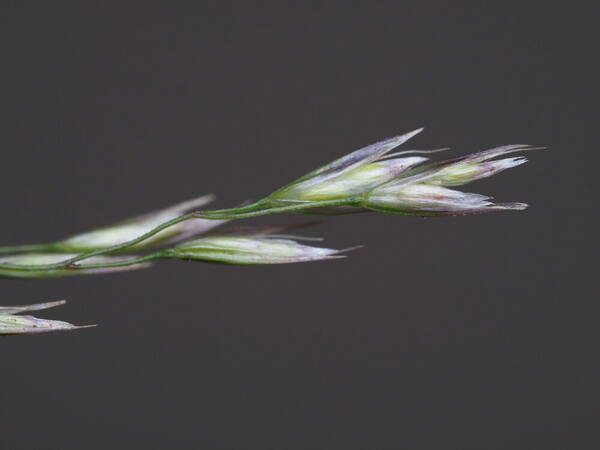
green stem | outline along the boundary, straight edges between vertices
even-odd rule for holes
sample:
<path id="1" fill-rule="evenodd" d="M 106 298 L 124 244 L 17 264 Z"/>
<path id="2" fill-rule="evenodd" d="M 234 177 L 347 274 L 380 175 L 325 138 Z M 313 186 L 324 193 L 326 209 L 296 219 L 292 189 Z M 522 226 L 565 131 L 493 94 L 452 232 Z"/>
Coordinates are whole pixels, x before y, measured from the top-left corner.
<path id="1" fill-rule="evenodd" d="M 308 209 L 323 207 L 346 206 L 354 206 L 359 202 L 359 198 L 348 198 L 350 199 L 333 200 L 302 203 L 276 207 L 270 207 L 254 211 L 244 212 L 234 212 L 234 210 L 220 210 L 223 211 L 222 215 L 214 214 L 216 211 L 209 211 L 208 214 L 204 212 L 196 213 L 194 217 L 201 218 L 219 220 L 230 220 L 250 218 L 264 215 L 288 212 L 295 212 Z"/>
<path id="2" fill-rule="evenodd" d="M 89 264 L 73 264 L 69 266 L 69 270 L 81 270 L 100 269 L 118 267 L 124 267 L 142 263 L 166 257 L 166 252 L 161 251 L 155 253 L 139 257 L 121 261 L 109 263 Z"/>
<path id="3" fill-rule="evenodd" d="M 277 213 L 292 212 L 321 207 L 342 206 L 356 205 L 360 199 L 355 197 L 347 199 L 303 203 L 286 206 L 270 207 L 268 198 L 261 200 L 251 205 L 238 208 L 219 210 L 194 212 L 183 215 L 166 222 L 138 237 L 120 244 L 80 254 L 72 258 L 54 264 L 36 265 L 0 264 L 0 268 L 27 271 L 40 271 L 74 269 L 89 269 L 126 266 L 166 256 L 163 252 L 157 253 L 126 261 L 91 265 L 78 265 L 77 263 L 86 259 L 119 251 L 135 245 L 174 225 L 191 219 L 198 218 L 213 220 L 232 220 L 248 218 Z M 39 249 L 43 246 L 31 246 Z"/>
<path id="4" fill-rule="evenodd" d="M 223 216 L 225 215 L 230 216 L 235 214 L 251 212 L 255 211 L 268 209 L 270 206 L 270 201 L 268 198 L 264 198 L 249 205 L 247 205 L 237 208 L 230 208 L 226 209 L 203 211 L 199 213 L 212 216 L 214 215 Z"/>

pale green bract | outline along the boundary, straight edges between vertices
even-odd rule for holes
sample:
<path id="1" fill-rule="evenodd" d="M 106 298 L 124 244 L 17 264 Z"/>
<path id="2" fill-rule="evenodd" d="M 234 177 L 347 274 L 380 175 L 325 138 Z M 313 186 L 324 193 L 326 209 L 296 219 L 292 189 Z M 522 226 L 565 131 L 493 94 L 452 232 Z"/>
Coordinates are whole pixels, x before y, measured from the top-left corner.
<path id="1" fill-rule="evenodd" d="M 275 264 L 304 262 L 343 257 L 340 250 L 303 245 L 294 240 L 282 237 L 261 235 L 257 236 L 218 236 L 201 238 L 181 245 L 167 252 L 168 256 L 179 259 L 188 259 L 227 264 L 243 265 L 260 264 Z"/>
<path id="2" fill-rule="evenodd" d="M 33 334 L 57 331 L 71 330 L 90 327 L 91 326 L 76 326 L 63 321 L 41 319 L 28 315 L 22 316 L 16 314 L 47 309 L 62 305 L 66 302 L 64 301 L 56 301 L 31 305 L 7 307 L 0 307 L 0 335 L 10 335 Z"/>
<path id="3" fill-rule="evenodd" d="M 133 270 L 149 267 L 150 263 L 148 262 L 118 267 L 94 268 L 86 269 L 85 265 L 110 264 L 119 263 L 130 260 L 135 257 L 134 255 L 122 256 L 111 256 L 105 255 L 93 257 L 86 260 L 86 263 L 78 266 L 77 270 L 71 269 L 46 270 L 42 269 L 38 270 L 26 271 L 3 267 L 2 264 L 21 265 L 43 265 L 54 264 L 66 261 L 75 256 L 77 254 L 61 253 L 26 253 L 14 255 L 4 256 L 0 257 L 0 277 L 7 278 L 47 278 L 77 275 L 107 273 L 120 271 Z"/>
<path id="4" fill-rule="evenodd" d="M 408 133 L 373 144 L 358 150 L 317 169 L 272 193 L 268 198 L 274 206 L 300 202 L 308 202 L 343 199 L 352 197 L 395 177 L 410 167 L 426 160 L 428 158 L 415 157 L 384 160 L 389 152 L 422 131 L 422 128 Z"/>
<path id="5" fill-rule="evenodd" d="M 106 227 L 75 235 L 55 244 L 55 251 L 76 253 L 90 251 L 114 246 L 133 239 L 150 231 L 163 223 L 178 217 L 190 210 L 196 209 L 209 203 L 214 199 L 214 195 L 206 195 L 177 204 L 170 207 L 149 213 Z M 222 224 L 224 221 L 202 219 L 198 218 L 176 224 L 135 245 L 128 247 L 136 250 L 150 248 L 174 243 L 208 231 Z"/>

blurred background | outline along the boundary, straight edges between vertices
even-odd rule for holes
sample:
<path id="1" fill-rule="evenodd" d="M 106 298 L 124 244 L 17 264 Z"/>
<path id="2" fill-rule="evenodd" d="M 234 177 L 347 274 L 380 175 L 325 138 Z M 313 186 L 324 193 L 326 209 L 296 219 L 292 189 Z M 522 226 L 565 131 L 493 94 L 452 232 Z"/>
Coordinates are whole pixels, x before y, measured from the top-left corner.
<path id="1" fill-rule="evenodd" d="M 599 152 L 591 142 L 591 119 L 597 117 L 597 26 L 590 2 L 559 6 L 538 2 L 485 6 L 479 2 L 87 2 L 4 2 L 0 16 L 0 97 L 3 212 L 2 245 L 50 241 L 207 193 L 218 194 L 214 207 L 229 207 L 260 196 L 326 162 L 372 142 L 422 126 L 427 129 L 407 146 L 427 149 L 450 146 L 452 156 L 513 142 L 548 146 L 550 150 L 528 154 L 530 163 L 466 188 L 470 191 L 493 195 L 497 200 L 530 202 L 530 210 L 468 217 L 426 219 L 370 214 L 329 218 L 306 234 L 326 237 L 325 245 L 339 248 L 367 244 L 344 260 L 268 267 L 232 267 L 166 260 L 145 271 L 90 277 L 32 281 L 2 280 L 1 305 L 22 304 L 66 298 L 67 306 L 36 315 L 100 327 L 75 332 L 1 339 L 0 449 L 434 449 L 595 449 L 599 447 L 598 295 L 596 286 L 597 218 L 595 179 Z M 255 224 L 300 222 L 304 217 L 274 216 L 251 221 Z"/>

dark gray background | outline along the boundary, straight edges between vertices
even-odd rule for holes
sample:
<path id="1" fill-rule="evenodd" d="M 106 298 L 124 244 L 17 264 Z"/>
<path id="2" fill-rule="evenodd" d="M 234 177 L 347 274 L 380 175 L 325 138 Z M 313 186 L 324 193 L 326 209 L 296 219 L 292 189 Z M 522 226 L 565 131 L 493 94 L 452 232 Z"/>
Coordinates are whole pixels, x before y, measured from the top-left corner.
<path id="1" fill-rule="evenodd" d="M 569 2 L 558 8 L 545 2 L 482 6 L 477 2 L 423 2 L 279 2 L 269 5 L 246 2 L 209 4 L 160 2 L 4 2 L 0 22 L 0 98 L 3 202 L 2 245 L 48 241 L 209 192 L 219 194 L 215 206 L 226 207 L 260 195 L 328 161 L 374 141 L 424 125 L 428 129 L 410 145 L 425 148 L 452 146 L 452 156 L 511 142 L 546 145 L 549 151 L 530 154 L 530 163 L 466 188 L 507 201 L 528 201 L 530 210 L 469 217 L 422 219 L 371 214 L 332 218 L 306 234 L 325 236 L 330 247 L 368 244 L 345 260 L 273 267 L 232 267 L 170 261 L 143 272 L 54 280 L 2 282 L 2 305 L 68 298 L 68 306 L 41 315 L 100 327 L 78 332 L 1 340 L 0 444 L 2 449 L 487 449 L 593 449 L 599 446 L 598 296 L 596 286 L 597 145 L 592 143 L 591 120 L 597 120 L 597 24 L 590 3 Z M 297 217 L 268 217 L 254 223 L 284 223 Z"/>

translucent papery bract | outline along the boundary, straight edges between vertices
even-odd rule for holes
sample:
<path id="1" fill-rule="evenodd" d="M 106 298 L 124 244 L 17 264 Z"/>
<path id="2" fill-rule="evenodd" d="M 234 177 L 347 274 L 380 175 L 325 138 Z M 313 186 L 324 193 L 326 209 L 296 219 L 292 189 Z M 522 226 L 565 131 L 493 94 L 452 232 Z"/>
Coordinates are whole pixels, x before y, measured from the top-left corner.
<path id="1" fill-rule="evenodd" d="M 502 146 L 446 160 L 424 164 L 406 171 L 398 176 L 388 184 L 409 184 L 414 183 L 437 184 L 445 186 L 456 186 L 466 184 L 473 181 L 493 175 L 509 168 L 517 166 L 528 160 L 521 157 L 490 161 L 496 157 L 520 151 L 530 151 L 544 148 L 520 144 Z"/>
<path id="2" fill-rule="evenodd" d="M 370 145 L 358 150 L 317 169 L 272 193 L 269 197 L 274 203 L 290 201 L 306 201 L 304 194 L 312 195 L 311 192 L 318 191 L 319 185 L 330 184 L 329 189 L 336 184 L 335 180 L 339 180 L 350 172 L 379 160 L 392 150 L 412 137 L 422 131 L 422 128 L 414 131 Z M 334 190 L 337 192 L 342 186 L 337 186 Z M 386 168 L 381 168 L 383 173 L 387 173 Z M 381 182 L 386 181 L 383 178 Z"/>
<path id="3" fill-rule="evenodd" d="M 428 159 L 421 157 L 407 157 L 375 162 L 356 168 L 341 175 L 324 182 L 305 187 L 296 192 L 290 192 L 291 196 L 296 194 L 299 200 L 308 202 L 313 201 L 323 201 L 341 199 L 354 196 L 359 195 L 388 180 L 397 176 L 402 172 L 415 165 L 416 165 Z"/>
<path id="4" fill-rule="evenodd" d="M 67 302 L 64 300 L 60 300 L 58 301 L 48 302 L 29 305 L 13 306 L 0 306 L 0 314 L 19 314 L 24 312 L 28 312 L 44 310 L 49 309 L 55 307 L 64 305 Z"/>
<path id="5" fill-rule="evenodd" d="M 496 204 L 490 201 L 490 197 L 478 194 L 461 192 L 438 186 L 423 184 L 408 184 L 402 185 L 388 186 L 384 188 L 377 188 L 366 197 L 362 205 L 366 208 L 378 211 L 412 215 L 460 215 L 480 213 L 495 210 L 522 210 L 528 206 L 523 203 L 506 203 Z"/>
<path id="6" fill-rule="evenodd" d="M 434 176 L 427 180 L 427 184 L 433 184 L 445 186 L 458 186 L 466 184 L 470 182 L 489 177 L 507 169 L 520 165 L 528 161 L 523 157 L 517 157 L 515 158 L 507 158 L 495 161 L 489 161 L 477 163 L 466 162 L 453 164 L 442 169 Z"/>
<path id="7" fill-rule="evenodd" d="M 188 259 L 229 264 L 247 265 L 252 264 L 276 264 L 302 262 L 343 257 L 338 250 L 316 247 L 300 244 L 293 240 L 284 238 L 261 236 L 216 236 L 203 238 L 186 243 L 167 252 L 170 257 L 181 259 Z"/>
<path id="8" fill-rule="evenodd" d="M 198 208 L 209 203 L 215 198 L 211 194 L 194 199 L 189 200 L 167 208 L 139 216 L 114 225 L 78 234 L 56 244 L 55 249 L 59 251 L 72 252 L 86 252 L 118 245 L 136 238 L 150 231 L 160 225 L 184 214 L 188 211 Z M 139 243 L 127 249 L 144 249 L 172 243 L 203 233 L 223 223 L 224 221 L 200 219 L 194 218 L 174 225 Z"/>
<path id="9" fill-rule="evenodd" d="M 64 330 L 79 328 L 67 322 L 41 319 L 31 316 L 22 316 L 6 315 L 0 314 L 0 335 L 28 334 Z"/>
<path id="10" fill-rule="evenodd" d="M 49 278 L 76 275 L 106 273 L 133 270 L 149 267 L 152 263 L 142 263 L 121 267 L 85 269 L 85 265 L 100 264 L 107 264 L 125 261 L 135 258 L 135 255 L 121 256 L 106 256 L 102 255 L 86 259 L 84 262 L 78 264 L 78 269 L 29 270 L 23 270 L 0 267 L 0 277 L 9 278 Z M 27 253 L 15 255 L 5 256 L 0 257 L 0 264 L 6 264 L 27 266 L 32 265 L 45 265 L 54 264 L 69 260 L 78 255 L 67 253 Z"/>
<path id="11" fill-rule="evenodd" d="M 70 330 L 81 328 L 86 328 L 89 326 L 76 326 L 66 322 L 55 320 L 40 319 L 32 316 L 19 316 L 13 315 L 25 312 L 41 310 L 63 305 L 66 301 L 51 302 L 33 305 L 6 307 L 0 307 L 0 335 L 9 335 L 32 334 L 55 331 Z"/>

